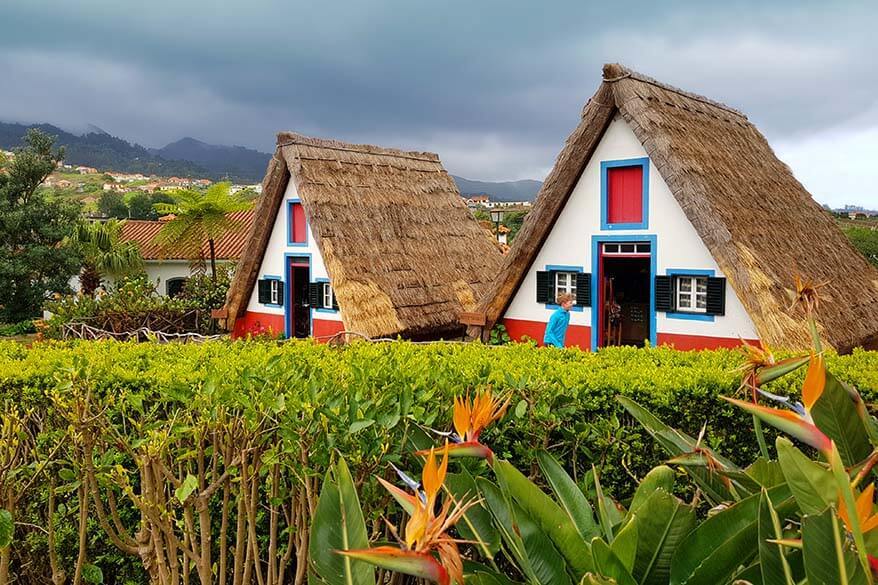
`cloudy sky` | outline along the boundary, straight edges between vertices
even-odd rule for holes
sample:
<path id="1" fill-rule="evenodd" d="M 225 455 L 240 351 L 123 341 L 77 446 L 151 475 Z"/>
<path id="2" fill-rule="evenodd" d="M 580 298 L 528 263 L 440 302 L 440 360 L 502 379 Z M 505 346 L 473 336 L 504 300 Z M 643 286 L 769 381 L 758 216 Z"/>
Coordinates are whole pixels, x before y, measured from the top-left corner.
<path id="1" fill-rule="evenodd" d="M 47 121 L 70 129 L 95 124 L 111 133 L 153 147 L 189 135 L 208 142 L 272 150 L 275 132 L 290 129 L 313 135 L 439 152 L 451 173 L 486 181 L 545 177 L 583 105 L 599 84 L 601 63 L 615 60 L 659 79 L 717 99 L 746 112 L 819 201 L 835 205 L 854 203 L 878 208 L 878 2 L 807 1 L 773 2 L 623 2 L 483 0 L 336 0 L 332 1 L 256 0 L 238 2 L 215 0 L 4 0 L 0 25 L 0 121 Z"/>

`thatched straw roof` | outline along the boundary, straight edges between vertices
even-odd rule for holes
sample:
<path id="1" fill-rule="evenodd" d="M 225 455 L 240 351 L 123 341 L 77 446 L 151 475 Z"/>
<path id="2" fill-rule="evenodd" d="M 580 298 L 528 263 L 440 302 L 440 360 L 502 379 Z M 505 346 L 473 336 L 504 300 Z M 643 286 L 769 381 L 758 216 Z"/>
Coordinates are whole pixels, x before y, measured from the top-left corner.
<path id="1" fill-rule="evenodd" d="M 808 340 L 800 315 L 789 311 L 789 291 L 795 274 L 815 282 L 829 281 L 820 304 L 819 326 L 826 342 L 841 352 L 878 341 L 878 271 L 857 252 L 834 223 L 774 153 L 764 137 L 744 114 L 717 102 L 666 85 L 616 64 L 604 65 L 602 84 L 583 109 L 580 125 L 571 133 L 519 234 L 499 276 L 480 305 L 490 325 L 500 319 L 560 213 L 610 121 L 618 114 L 628 123 L 748 311 L 763 341 L 776 347 L 806 347 Z"/>
<path id="2" fill-rule="evenodd" d="M 473 311 L 502 264 L 502 256 L 490 236 L 480 228 L 436 154 L 404 151 L 307 137 L 292 133 L 279 133 L 276 153 L 270 161 L 250 238 L 250 245 L 243 255 L 227 299 L 229 329 L 245 310 L 288 182 L 292 176 L 311 229 L 329 273 L 346 329 L 374 337 L 402 335 L 411 338 L 432 338 L 460 334 L 459 316 L 462 311 Z"/>

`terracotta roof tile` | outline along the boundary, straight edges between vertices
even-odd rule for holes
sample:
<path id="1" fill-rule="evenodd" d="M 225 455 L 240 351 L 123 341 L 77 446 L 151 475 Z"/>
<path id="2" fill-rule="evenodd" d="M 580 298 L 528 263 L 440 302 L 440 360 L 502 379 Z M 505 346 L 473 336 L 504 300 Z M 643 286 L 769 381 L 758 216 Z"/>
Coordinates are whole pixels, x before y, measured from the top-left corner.
<path id="1" fill-rule="evenodd" d="M 137 244 L 144 259 L 149 260 L 187 260 L 199 256 L 192 247 L 177 247 L 162 250 L 160 246 L 155 243 L 155 237 L 167 222 L 163 221 L 143 220 L 127 220 L 123 222 L 121 241 L 132 241 Z M 254 218 L 254 210 L 248 210 L 229 214 L 229 218 L 237 225 L 227 232 L 216 242 L 216 257 L 220 260 L 238 260 L 247 243 L 247 237 Z M 208 245 L 204 242 L 201 252 L 204 258 L 208 258 Z"/>

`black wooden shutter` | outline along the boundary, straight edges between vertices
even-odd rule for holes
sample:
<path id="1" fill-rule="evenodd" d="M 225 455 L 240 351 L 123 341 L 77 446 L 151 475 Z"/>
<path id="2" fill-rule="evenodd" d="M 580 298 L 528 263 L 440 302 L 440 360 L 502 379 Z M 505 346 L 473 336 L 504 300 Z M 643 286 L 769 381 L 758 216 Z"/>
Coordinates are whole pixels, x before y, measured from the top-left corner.
<path id="1" fill-rule="evenodd" d="M 725 310 L 725 299 L 726 279 L 718 277 L 709 277 L 707 280 L 707 314 L 724 316 Z"/>
<path id="2" fill-rule="evenodd" d="M 308 291 L 309 303 L 310 307 L 315 308 L 323 308 L 322 303 L 322 297 L 323 283 L 319 282 L 315 282 L 313 283 L 309 283 Z"/>
<path id="3" fill-rule="evenodd" d="M 553 296 L 554 288 L 554 284 L 552 281 L 553 273 L 545 271 L 539 271 L 536 273 L 537 285 L 536 299 L 537 303 L 542 303 L 546 304 L 555 302 Z"/>
<path id="4" fill-rule="evenodd" d="M 258 286 L 258 302 L 262 304 L 270 303 L 270 280 L 259 280 L 257 284 Z"/>
<path id="5" fill-rule="evenodd" d="M 576 273 L 576 304 L 579 306 L 592 306 L 591 289 L 591 273 Z"/>
<path id="6" fill-rule="evenodd" d="M 281 306 L 285 305 L 285 286 L 283 281 L 275 281 L 277 284 L 277 304 Z"/>
<path id="7" fill-rule="evenodd" d="M 670 312 L 674 310 L 673 278 L 669 276 L 655 276 L 655 297 L 656 311 Z"/>

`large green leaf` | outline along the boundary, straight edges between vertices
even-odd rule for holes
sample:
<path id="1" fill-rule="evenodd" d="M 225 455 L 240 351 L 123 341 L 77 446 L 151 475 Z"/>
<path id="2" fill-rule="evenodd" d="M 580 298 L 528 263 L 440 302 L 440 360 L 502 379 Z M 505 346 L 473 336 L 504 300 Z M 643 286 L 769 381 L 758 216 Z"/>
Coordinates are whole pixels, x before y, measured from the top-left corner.
<path id="1" fill-rule="evenodd" d="M 506 551 L 516 563 L 518 568 L 531 585 L 540 585 L 540 580 L 532 563 L 524 542 L 523 537 L 514 517 L 511 503 L 506 498 L 500 488 L 486 479 L 479 477 L 476 481 L 487 508 L 494 518 L 495 524 L 499 531 L 506 547 Z"/>
<path id="2" fill-rule="evenodd" d="M 778 517 L 766 492 L 763 490 L 760 495 L 758 515 L 758 532 L 759 562 L 763 585 L 795 585 L 790 568 L 784 556 L 784 550 L 782 546 L 768 541 L 783 538 L 783 534 Z"/>
<path id="3" fill-rule="evenodd" d="M 783 437 L 778 437 L 776 444 L 779 462 L 785 478 L 798 505 L 803 514 L 818 514 L 837 501 L 837 490 L 835 481 L 830 470 L 822 466 L 805 455 L 787 439 Z"/>
<path id="4" fill-rule="evenodd" d="M 531 517 L 517 504 L 509 499 L 501 489 L 483 478 L 478 478 L 477 483 L 500 530 L 507 547 L 518 562 L 522 572 L 533 585 L 572 585 L 573 581 L 567 571 L 567 563 L 552 541 Z"/>
<path id="5" fill-rule="evenodd" d="M 667 425 L 646 409 L 634 401 L 624 396 L 617 396 L 617 400 L 672 457 L 676 457 L 693 454 L 699 446 L 697 441 L 692 437 Z M 708 499 L 715 504 L 730 501 L 737 499 L 723 479 L 716 472 L 701 465 L 685 465 L 686 470 Z M 727 470 L 735 470 L 739 469 L 732 462 L 718 455 L 712 453 L 713 459 Z"/>
<path id="6" fill-rule="evenodd" d="M 311 536 L 309 544 L 309 556 L 318 575 L 327 585 L 375 585 L 375 570 L 372 565 L 339 555 L 334 551 L 343 550 L 363 549 L 369 546 L 368 536 L 360 504 L 350 472 L 344 460 L 340 459 L 326 475 L 311 526 Z"/>
<path id="7" fill-rule="evenodd" d="M 675 473 L 673 469 L 665 465 L 661 465 L 652 469 L 640 482 L 636 490 L 629 508 L 628 513 L 630 515 L 634 514 L 642 504 L 649 500 L 655 491 L 660 489 L 672 494 L 675 481 Z"/>
<path id="8" fill-rule="evenodd" d="M 637 523 L 630 522 L 623 527 L 618 532 L 610 545 L 610 548 L 629 573 L 633 568 L 638 546 L 638 538 Z"/>
<path id="9" fill-rule="evenodd" d="M 828 508 L 821 513 L 805 516 L 802 523 L 803 551 L 805 570 L 809 585 L 866 585 L 868 580 L 856 555 L 847 540 L 844 529 L 836 517 L 834 508 Z"/>
<path id="10" fill-rule="evenodd" d="M 675 552 L 682 541 L 692 530 L 696 523 L 696 514 L 694 509 L 663 489 L 659 489 L 652 492 L 648 499 L 635 511 L 629 522 L 629 526 L 636 526 L 638 535 L 637 546 L 632 573 L 638 582 L 644 585 L 666 585 L 669 580 L 671 562 Z"/>
<path id="11" fill-rule="evenodd" d="M 611 578 L 619 585 L 637 585 L 637 583 L 624 564 L 615 554 L 607 544 L 601 538 L 594 538 L 591 543 L 591 549 L 594 561 L 595 571 L 602 576 Z"/>
<path id="12" fill-rule="evenodd" d="M 477 504 L 469 509 L 458 522 L 456 527 L 463 538 L 474 542 L 482 555 L 487 558 L 493 558 L 500 546 L 500 535 L 493 523 L 490 512 L 481 504 Z M 453 474 L 449 473 L 446 478 L 446 486 L 455 499 L 459 501 L 472 499 L 478 496 L 478 488 L 473 477 L 464 469 L 461 474 Z"/>
<path id="13" fill-rule="evenodd" d="M 538 487 L 508 462 L 499 460 L 494 463 L 494 471 L 501 489 L 518 504 L 521 508 L 551 540 L 554 545 L 563 556 L 577 580 L 593 568 L 590 562 L 589 547 L 566 512 Z"/>
<path id="14" fill-rule="evenodd" d="M 731 576 L 738 567 L 747 563 L 756 554 L 758 534 L 757 526 L 760 494 L 755 494 L 710 517 L 689 534 L 678 547 L 672 561 L 671 585 L 712 585 L 723 582 Z M 767 493 L 782 519 L 796 507 L 786 484 L 770 489 Z"/>
<path id="15" fill-rule="evenodd" d="M 14 530 L 14 524 L 12 515 L 8 510 L 0 509 L 0 548 L 8 547 L 12 542 Z"/>
<path id="16" fill-rule="evenodd" d="M 560 506 L 576 527 L 581 537 L 587 541 L 598 535 L 600 531 L 594 517 L 594 512 L 586 497 L 574 481 L 564 470 L 558 461 L 549 452 L 541 451 L 537 456 L 540 467 L 545 477 L 558 500 Z"/>
<path id="17" fill-rule="evenodd" d="M 861 400 L 857 394 L 843 386 L 832 374 L 827 371 L 824 390 L 822 394 L 812 407 L 810 413 L 816 426 L 826 435 L 835 442 L 845 466 L 853 465 L 868 457 L 872 450 L 867 429 L 858 411 Z"/>

